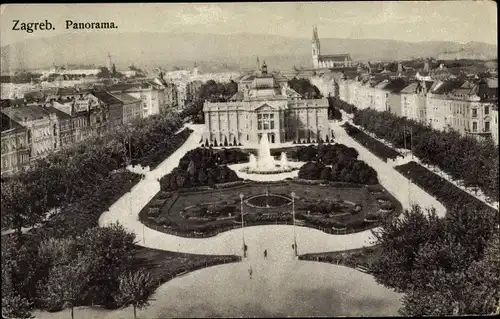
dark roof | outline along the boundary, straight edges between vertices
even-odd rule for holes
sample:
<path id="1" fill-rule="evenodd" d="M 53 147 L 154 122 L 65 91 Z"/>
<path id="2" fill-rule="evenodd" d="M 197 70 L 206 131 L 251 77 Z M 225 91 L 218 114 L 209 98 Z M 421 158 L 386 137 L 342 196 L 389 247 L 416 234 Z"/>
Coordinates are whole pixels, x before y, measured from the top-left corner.
<path id="1" fill-rule="evenodd" d="M 319 55 L 318 60 L 343 61 L 347 58 L 347 60 L 351 60 L 351 58 L 349 54 L 337 54 L 335 55 Z"/>
<path id="2" fill-rule="evenodd" d="M 435 88 L 434 89 L 432 93 L 439 94 L 443 94 L 451 92 L 451 91 L 459 88 L 463 85 L 465 81 L 463 80 L 445 80 L 447 81 L 443 81 L 441 85 L 440 85 Z"/>
<path id="3" fill-rule="evenodd" d="M 41 107 L 36 105 L 27 105 L 29 106 L 11 107 L 2 109 L 1 112 L 6 115 L 14 121 L 20 123 L 24 122 L 25 117 L 29 121 L 45 118 L 43 117 L 48 117 L 49 113 Z"/>
<path id="4" fill-rule="evenodd" d="M 30 91 L 25 93 L 24 96 L 27 99 L 37 99 L 44 98 L 45 96 L 45 94 L 41 91 Z"/>
<path id="5" fill-rule="evenodd" d="M 103 92 L 103 91 L 101 92 L 94 92 L 93 95 L 106 104 L 123 104 L 123 102 L 109 93 L 107 92 Z"/>
<path id="6" fill-rule="evenodd" d="M 390 91 L 392 93 L 398 93 L 405 88 L 408 84 L 408 82 L 402 79 L 394 79 L 396 80 L 391 80 L 384 88 L 384 90 Z"/>
<path id="7" fill-rule="evenodd" d="M 63 88 L 58 88 L 56 92 L 56 95 L 71 95 L 80 93 L 74 88 L 72 87 L 61 87 Z"/>
<path id="8" fill-rule="evenodd" d="M 24 100 L 25 99 L 2 99 L 0 105 L 1 108 L 12 107 L 24 106 L 26 104 Z"/>
<path id="9" fill-rule="evenodd" d="M 112 93 L 111 95 L 122 101 L 124 103 L 134 103 L 141 102 L 141 100 L 134 97 L 130 95 L 125 93 L 118 92 L 116 93 Z"/>
<path id="10" fill-rule="evenodd" d="M 58 118 L 63 119 L 68 119 L 72 117 L 68 114 L 52 106 L 51 106 L 44 108 L 50 113 L 51 113 L 55 114 Z"/>
<path id="11" fill-rule="evenodd" d="M 12 129 L 20 129 L 24 127 L 9 118 L 8 116 L 2 113 L 0 113 L 1 115 L 1 130 L 2 132 L 5 131 Z"/>

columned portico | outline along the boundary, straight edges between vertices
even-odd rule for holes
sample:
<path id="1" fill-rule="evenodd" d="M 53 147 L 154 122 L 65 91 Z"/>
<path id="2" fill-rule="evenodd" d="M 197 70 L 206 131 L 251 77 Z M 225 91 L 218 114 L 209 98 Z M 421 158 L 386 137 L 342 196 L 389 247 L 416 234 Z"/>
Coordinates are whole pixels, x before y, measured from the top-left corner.
<path id="1" fill-rule="evenodd" d="M 267 134 L 270 144 L 279 144 L 285 142 L 296 141 L 300 139 L 313 139 L 324 138 L 328 133 L 328 103 L 326 99 L 305 99 L 299 94 L 288 87 L 286 82 L 278 82 L 273 75 L 268 74 L 264 64 L 261 73 L 244 77 L 239 84 L 239 91 L 232 97 L 230 101 L 217 103 L 205 102 L 204 107 L 206 131 L 203 137 L 203 143 L 214 144 L 221 146 L 231 146 L 235 144 L 248 145 L 254 145 L 259 143 L 262 134 Z"/>

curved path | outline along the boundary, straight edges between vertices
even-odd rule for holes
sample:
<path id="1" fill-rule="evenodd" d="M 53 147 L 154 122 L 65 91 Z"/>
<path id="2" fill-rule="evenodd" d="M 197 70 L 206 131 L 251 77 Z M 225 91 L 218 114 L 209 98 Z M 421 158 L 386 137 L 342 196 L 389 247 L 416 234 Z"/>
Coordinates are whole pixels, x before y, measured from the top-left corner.
<path id="1" fill-rule="evenodd" d="M 401 305 L 401 294 L 396 293 L 375 282 L 372 276 L 347 267 L 315 262 L 290 260 L 286 261 L 275 261 L 270 254 L 269 260 L 261 259 L 257 261 L 236 263 L 207 268 L 193 272 L 186 276 L 176 278 L 161 286 L 154 292 L 152 306 L 138 312 L 139 318 L 170 318 L 258 317 L 363 316 L 396 316 Z M 120 318 L 132 318 L 132 307 L 112 311 L 85 307 L 75 309 L 75 318 L 113 319 Z M 57 319 L 69 318 L 69 308 L 57 313 L 35 312 L 37 318 Z M 253 271 L 251 280 L 247 272 L 251 265 Z"/>
<path id="2" fill-rule="evenodd" d="M 189 125 L 194 131 L 184 144 L 154 170 L 145 174 L 145 178 L 138 183 L 131 191 L 122 197 L 110 207 L 108 211 L 102 214 L 99 220 L 99 225 L 103 226 L 112 222 L 118 221 L 128 230 L 134 232 L 137 236 L 138 244 L 150 248 L 188 253 L 213 255 L 230 254 L 242 255 L 243 235 L 249 250 L 249 258 L 253 258 L 252 247 L 267 247 L 276 254 L 292 250 L 294 227 L 289 225 L 276 225 L 247 227 L 224 232 L 216 236 L 208 238 L 187 238 L 166 234 L 146 227 L 138 219 L 138 213 L 161 188 L 157 179 L 169 173 L 173 168 L 177 167 L 180 160 L 186 152 L 199 146 L 203 125 Z M 434 206 L 440 216 L 444 216 L 446 210 L 438 201 L 415 185 L 410 185 L 407 179 L 393 169 L 390 164 L 384 162 L 371 153 L 345 133 L 344 129 L 337 123 L 330 123 L 337 141 L 358 150 L 360 159 L 368 163 L 377 171 L 380 183 L 400 201 L 404 209 L 410 208 L 410 203 L 418 203 L 424 207 Z M 330 235 L 315 229 L 303 227 L 295 227 L 299 254 L 336 251 L 359 248 L 372 245 L 373 236 L 370 230 L 352 234 L 342 235 Z"/>

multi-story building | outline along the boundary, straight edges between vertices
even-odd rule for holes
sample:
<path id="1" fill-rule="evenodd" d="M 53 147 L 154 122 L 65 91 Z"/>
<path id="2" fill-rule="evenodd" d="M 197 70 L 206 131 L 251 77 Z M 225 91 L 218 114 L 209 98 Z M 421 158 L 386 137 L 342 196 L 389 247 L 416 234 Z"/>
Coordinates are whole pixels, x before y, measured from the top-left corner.
<path id="1" fill-rule="evenodd" d="M 402 109 L 401 96 L 400 92 L 409 84 L 405 79 L 401 78 L 393 78 L 395 79 L 385 80 L 375 87 L 375 89 L 377 96 L 377 102 L 376 109 L 380 111 L 388 111 L 398 116 L 402 116 Z"/>
<path id="2" fill-rule="evenodd" d="M 196 80 L 188 83 L 187 82 L 186 89 L 186 102 L 193 102 L 197 101 L 198 97 L 198 94 L 200 90 L 203 85 L 203 81 Z"/>
<path id="3" fill-rule="evenodd" d="M 69 115 L 71 118 L 73 134 L 73 144 L 84 140 L 90 137 L 104 133 L 108 128 L 108 124 L 109 112 L 103 103 L 93 94 L 89 93 L 85 93 L 68 100 L 57 100 L 51 102 L 51 106 Z"/>
<path id="4" fill-rule="evenodd" d="M 121 83 L 109 86 L 105 89 L 110 93 L 126 93 L 140 100 L 142 105 L 142 115 L 144 118 L 152 115 L 158 114 L 173 107 L 177 104 L 177 91 L 174 84 L 166 85 L 150 81 L 139 83 Z"/>
<path id="5" fill-rule="evenodd" d="M 476 83 L 460 80 L 439 81 L 431 88 L 431 92 L 427 97 L 427 109 L 428 123 L 434 128 L 440 130 L 445 130 L 452 129 L 466 135 L 471 135 L 477 137 L 487 137 L 492 135 L 491 128 L 492 117 L 491 112 L 498 100 L 497 93 L 497 88 L 492 88 L 488 86 L 488 82 L 484 79 Z"/>
<path id="6" fill-rule="evenodd" d="M 50 113 L 54 114 L 57 118 L 57 127 L 56 129 L 58 133 L 58 141 L 60 148 L 68 147 L 74 144 L 75 140 L 75 136 L 73 126 L 73 118 L 68 114 L 64 112 L 57 108 L 56 108 L 49 104 L 49 105 L 44 108 Z"/>
<path id="7" fill-rule="evenodd" d="M 1 175 L 4 176 L 9 175 L 18 171 L 24 166 L 28 164 L 30 160 L 27 139 L 27 132 L 26 128 L 11 119 L 3 113 L 0 113 L 1 117 Z"/>
<path id="8" fill-rule="evenodd" d="M 93 94 L 100 102 L 100 108 L 108 112 L 107 113 L 106 120 L 102 119 L 103 122 L 106 121 L 108 131 L 112 130 L 117 127 L 123 124 L 123 105 L 124 105 L 122 101 L 111 94 L 102 90 L 101 92 L 94 92 Z M 95 118 L 99 120 L 97 123 L 100 124 L 101 119 Z"/>
<path id="9" fill-rule="evenodd" d="M 492 107 L 491 112 L 491 128 L 493 143 L 494 141 L 495 145 L 499 145 L 499 135 L 498 116 L 498 103 L 497 103 Z"/>
<path id="10" fill-rule="evenodd" d="M 142 118 L 142 109 L 141 100 L 138 99 L 128 94 L 124 93 L 113 93 L 112 95 L 118 99 L 123 103 L 123 122 L 124 124 L 132 122 L 135 119 Z"/>
<path id="11" fill-rule="evenodd" d="M 401 116 L 410 119 L 420 122 L 426 122 L 427 115 L 426 114 L 426 100 L 428 92 L 432 86 L 433 82 L 425 81 L 417 81 L 411 83 L 407 86 L 400 92 L 400 96 L 402 109 Z"/>
<path id="12" fill-rule="evenodd" d="M 203 135 L 204 143 L 240 143 L 244 145 L 254 145 L 259 142 L 263 134 L 267 134 L 271 144 L 289 141 L 299 141 L 324 139 L 329 135 L 328 120 L 328 103 L 326 99 L 305 99 L 299 94 L 288 87 L 286 82 L 280 85 L 273 74 L 267 74 L 267 67 L 264 62 L 260 73 L 252 76 L 253 80 L 249 86 L 247 76 L 239 83 L 238 92 L 232 97 L 230 102 L 221 102 L 215 103 L 205 102 L 204 107 L 206 129 Z"/>
<path id="13" fill-rule="evenodd" d="M 16 107 L 11 107 L 2 109 L 1 112 L 13 121 L 24 127 L 26 130 L 27 142 L 30 159 L 34 159 L 41 158 L 47 155 L 48 153 L 58 149 L 59 145 L 57 116 L 36 105 L 26 105 L 28 106 Z"/>

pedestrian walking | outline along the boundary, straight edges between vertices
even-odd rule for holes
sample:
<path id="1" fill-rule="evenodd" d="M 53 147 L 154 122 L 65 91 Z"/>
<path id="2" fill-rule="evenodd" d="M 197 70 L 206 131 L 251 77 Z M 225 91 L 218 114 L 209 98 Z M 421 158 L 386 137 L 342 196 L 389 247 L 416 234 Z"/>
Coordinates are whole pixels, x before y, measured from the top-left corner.
<path id="1" fill-rule="evenodd" d="M 250 279 L 252 279 L 252 275 L 253 271 L 251 265 L 249 269 L 249 271 L 248 269 Z"/>
<path id="2" fill-rule="evenodd" d="M 267 259 L 267 250 L 268 249 L 264 250 L 264 258 Z"/>

